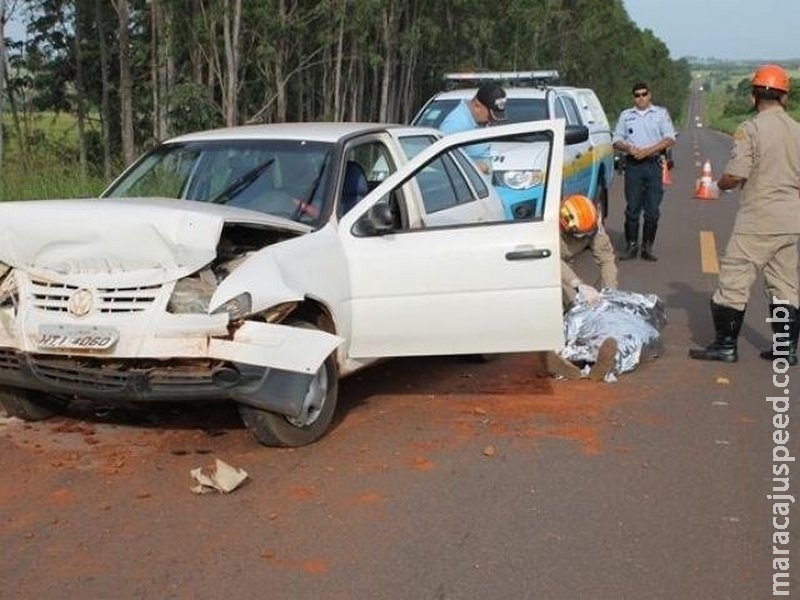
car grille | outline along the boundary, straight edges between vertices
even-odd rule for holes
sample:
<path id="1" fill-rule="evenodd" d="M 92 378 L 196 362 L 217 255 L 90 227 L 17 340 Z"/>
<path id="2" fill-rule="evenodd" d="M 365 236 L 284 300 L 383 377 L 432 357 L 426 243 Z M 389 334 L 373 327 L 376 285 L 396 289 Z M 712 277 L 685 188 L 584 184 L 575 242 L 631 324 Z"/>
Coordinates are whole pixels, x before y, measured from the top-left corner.
<path id="1" fill-rule="evenodd" d="M 8 349 L 0 349 L 0 371 L 11 371 L 15 372 L 20 370 L 20 361 L 18 356 L 14 350 Z"/>
<path id="2" fill-rule="evenodd" d="M 30 361 L 29 367 L 37 379 L 59 387 L 66 387 L 72 389 L 88 387 L 97 391 L 120 391 L 126 388 L 126 376 L 115 371 L 104 372 L 102 368 L 91 368 L 81 367 L 77 361 L 69 359 L 58 359 L 54 360 L 35 358 Z"/>
<path id="3" fill-rule="evenodd" d="M 88 362 L 69 358 L 31 357 L 28 365 L 37 379 L 59 388 L 78 391 L 110 392 L 119 391 L 153 393 L 157 394 L 193 390 L 201 388 L 213 389 L 217 387 L 212 380 L 212 369 L 210 363 L 188 364 L 171 363 L 145 368 L 126 369 L 122 364 L 109 365 L 98 362 Z"/>
<path id="4" fill-rule="evenodd" d="M 36 381 L 35 387 L 61 393 L 111 397 L 116 399 L 133 398 L 174 399 L 201 397 L 217 397 L 224 394 L 224 389 L 214 379 L 214 370 L 226 367 L 226 362 L 202 359 L 174 359 L 163 361 L 154 360 L 144 363 L 140 360 L 131 361 L 119 360 L 113 362 L 65 356 L 25 355 L 12 349 L 0 348 L 0 380 L 5 385 L 23 388 Z"/>
<path id="5" fill-rule="evenodd" d="M 156 301 L 161 284 L 148 286 L 113 288 L 98 288 L 94 290 L 94 311 L 109 314 L 130 313 L 141 312 L 148 309 Z M 35 309 L 52 312 L 68 312 L 68 304 L 71 295 L 80 289 L 78 286 L 55 282 L 30 280 Z"/>

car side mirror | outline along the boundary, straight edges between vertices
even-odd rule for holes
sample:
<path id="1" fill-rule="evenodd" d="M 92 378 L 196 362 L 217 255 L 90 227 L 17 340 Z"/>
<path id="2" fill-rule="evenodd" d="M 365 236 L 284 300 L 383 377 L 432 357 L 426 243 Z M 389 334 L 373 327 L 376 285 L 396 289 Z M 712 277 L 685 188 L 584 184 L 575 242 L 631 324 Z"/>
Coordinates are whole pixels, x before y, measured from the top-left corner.
<path id="1" fill-rule="evenodd" d="M 582 143 L 588 140 L 589 136 L 589 130 L 587 126 L 583 125 L 567 125 L 565 129 L 565 144 L 570 145 Z"/>
<path id="2" fill-rule="evenodd" d="M 386 199 L 381 199 L 370 207 L 356 222 L 354 226 L 354 233 L 358 236 L 378 236 L 390 233 L 397 230 L 395 214 L 390 202 Z"/>

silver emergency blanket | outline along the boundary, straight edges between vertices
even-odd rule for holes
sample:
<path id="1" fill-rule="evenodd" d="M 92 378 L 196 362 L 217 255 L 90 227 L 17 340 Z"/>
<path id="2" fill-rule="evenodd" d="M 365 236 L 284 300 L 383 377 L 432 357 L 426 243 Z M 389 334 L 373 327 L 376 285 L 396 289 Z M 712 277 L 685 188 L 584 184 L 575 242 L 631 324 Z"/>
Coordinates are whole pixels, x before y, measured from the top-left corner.
<path id="1" fill-rule="evenodd" d="M 564 316 L 565 348 L 560 352 L 564 358 L 578 365 L 596 362 L 599 345 L 608 337 L 616 338 L 618 345 L 615 367 L 606 377 L 606 381 L 614 379 L 613 375 L 631 371 L 644 359 L 658 357 L 662 348 L 661 331 L 667 322 L 664 304 L 657 295 L 618 290 L 604 289 L 601 293 L 601 299 L 592 305 L 579 296 Z"/>

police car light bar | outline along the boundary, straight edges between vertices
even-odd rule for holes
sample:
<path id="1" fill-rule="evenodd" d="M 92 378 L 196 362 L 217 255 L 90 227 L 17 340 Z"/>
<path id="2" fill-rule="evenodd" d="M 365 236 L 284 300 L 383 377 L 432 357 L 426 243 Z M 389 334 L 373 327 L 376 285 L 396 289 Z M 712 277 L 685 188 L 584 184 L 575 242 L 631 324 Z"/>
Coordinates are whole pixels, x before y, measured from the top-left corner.
<path id="1" fill-rule="evenodd" d="M 559 78 L 559 74 L 557 70 L 534 70 L 532 71 L 508 71 L 486 72 L 472 72 L 450 73 L 445 74 L 444 79 L 450 82 L 473 82 L 486 81 L 490 80 L 507 82 L 511 84 L 518 84 L 529 83 L 540 84 L 549 81 L 554 81 Z"/>

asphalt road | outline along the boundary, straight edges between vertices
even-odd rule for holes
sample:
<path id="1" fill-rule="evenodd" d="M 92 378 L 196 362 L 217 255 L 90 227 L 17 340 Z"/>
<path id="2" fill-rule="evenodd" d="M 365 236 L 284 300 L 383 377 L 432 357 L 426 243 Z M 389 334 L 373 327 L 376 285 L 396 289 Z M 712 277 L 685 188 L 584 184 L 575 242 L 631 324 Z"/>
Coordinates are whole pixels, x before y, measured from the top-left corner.
<path id="1" fill-rule="evenodd" d="M 0 598 L 130 598 L 409 599 L 413 600 L 578 599 L 752 600 L 772 595 L 773 553 L 772 494 L 773 408 L 765 399 L 783 392 L 773 384 L 772 366 L 757 355 L 770 341 L 762 289 L 756 285 L 740 343 L 740 363 L 728 365 L 688 360 L 687 348 L 712 340 L 708 301 L 714 286 L 713 257 L 701 259 L 700 231 L 721 254 L 731 228 L 737 194 L 711 201 L 692 198 L 703 160 L 710 159 L 716 176 L 726 161 L 731 139 L 701 127 L 682 131 L 675 152 L 674 184 L 667 190 L 657 244 L 658 262 L 621 262 L 621 288 L 660 294 L 668 309 L 663 355 L 612 383 L 554 380 L 544 373 L 541 355 L 504 355 L 489 363 L 472 363 L 448 357 L 393 360 L 343 381 L 340 412 L 333 432 L 313 446 L 286 451 L 257 446 L 228 405 L 139 411 L 96 411 L 77 405 L 68 417 L 31 425 L 0 417 Z M 250 478 L 230 495 L 194 495 L 189 470 L 217 459 L 246 470 Z M 800 506 L 790 506 L 791 594 L 800 596 Z M 614 185 L 607 227 L 620 248 L 623 202 L 621 179 Z M 791 400 L 788 449 L 800 455 L 800 407 Z M 800 479 L 793 462 L 789 479 Z"/>

